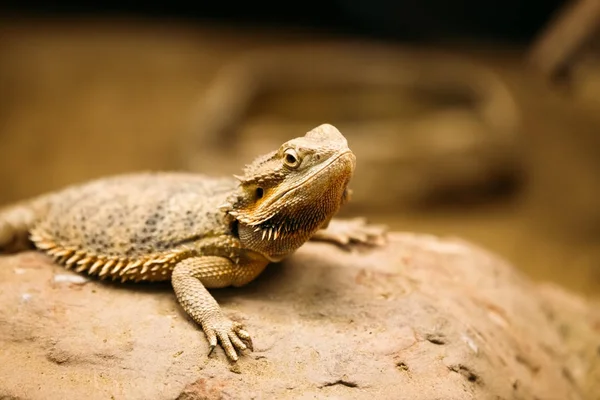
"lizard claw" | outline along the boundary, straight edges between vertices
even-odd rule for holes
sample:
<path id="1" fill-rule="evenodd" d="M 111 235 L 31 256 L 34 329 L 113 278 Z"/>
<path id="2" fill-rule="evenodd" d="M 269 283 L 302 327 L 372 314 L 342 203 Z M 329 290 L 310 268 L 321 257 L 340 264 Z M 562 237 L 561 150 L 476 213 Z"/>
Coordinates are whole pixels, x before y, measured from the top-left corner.
<path id="1" fill-rule="evenodd" d="M 203 324 L 203 329 L 208 338 L 210 349 L 207 356 L 211 355 L 219 342 L 227 356 L 231 361 L 235 362 L 239 359 L 238 351 L 243 351 L 248 349 L 253 350 L 252 341 L 248 332 L 246 331 L 241 323 L 233 321 L 222 315 L 218 317 L 210 320 Z"/>

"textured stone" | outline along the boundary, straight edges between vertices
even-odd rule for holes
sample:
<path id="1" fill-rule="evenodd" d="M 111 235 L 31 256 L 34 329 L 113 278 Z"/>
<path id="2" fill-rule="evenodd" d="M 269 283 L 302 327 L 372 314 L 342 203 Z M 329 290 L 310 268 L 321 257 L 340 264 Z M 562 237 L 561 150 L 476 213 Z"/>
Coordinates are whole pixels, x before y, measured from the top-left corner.
<path id="1" fill-rule="evenodd" d="M 37 399 L 253 399 L 359 399 L 600 399 L 600 307 L 552 286 L 535 284 L 498 257 L 460 240 L 410 234 L 394 233 L 388 246 L 374 250 L 347 252 L 326 244 L 310 242 L 284 263 L 270 265 L 261 277 L 246 287 L 212 291 L 227 314 L 244 322 L 254 339 L 255 349 L 232 367 L 219 347 L 209 359 L 204 334 L 180 309 L 168 284 L 110 284 L 84 279 L 51 263 L 47 257 L 33 252 L 0 257 L 0 398 Z"/>

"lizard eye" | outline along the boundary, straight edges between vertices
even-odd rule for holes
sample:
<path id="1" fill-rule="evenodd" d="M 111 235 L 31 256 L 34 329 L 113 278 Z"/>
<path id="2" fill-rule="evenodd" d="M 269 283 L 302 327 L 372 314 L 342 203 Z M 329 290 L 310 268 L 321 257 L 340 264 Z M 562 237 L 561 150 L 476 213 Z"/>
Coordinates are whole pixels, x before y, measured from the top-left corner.
<path id="1" fill-rule="evenodd" d="M 284 162 L 288 167 L 293 168 L 297 168 L 300 164 L 300 160 L 297 153 L 294 149 L 287 149 L 284 153 L 284 159 L 283 157 Z"/>

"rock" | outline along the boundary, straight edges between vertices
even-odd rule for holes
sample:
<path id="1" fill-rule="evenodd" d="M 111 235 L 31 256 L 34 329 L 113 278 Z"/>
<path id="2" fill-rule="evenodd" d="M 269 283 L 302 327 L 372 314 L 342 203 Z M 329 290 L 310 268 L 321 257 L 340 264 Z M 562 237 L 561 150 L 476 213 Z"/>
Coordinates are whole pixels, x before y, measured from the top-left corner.
<path id="1" fill-rule="evenodd" d="M 52 263 L 44 255 L 32 252 L 0 257 L 0 399 L 59 399 L 70 398 L 101 399 L 417 399 L 598 399 L 600 395 L 600 307 L 550 285 L 536 285 L 501 259 L 464 241 L 421 235 L 393 233 L 388 246 L 373 250 L 346 251 L 323 243 L 309 243 L 285 262 L 270 266 L 260 278 L 246 287 L 212 291 L 227 314 L 245 323 L 254 338 L 255 350 L 231 367 L 220 348 L 208 359 L 205 336 L 179 307 L 168 284 L 114 284 L 87 280 Z"/>

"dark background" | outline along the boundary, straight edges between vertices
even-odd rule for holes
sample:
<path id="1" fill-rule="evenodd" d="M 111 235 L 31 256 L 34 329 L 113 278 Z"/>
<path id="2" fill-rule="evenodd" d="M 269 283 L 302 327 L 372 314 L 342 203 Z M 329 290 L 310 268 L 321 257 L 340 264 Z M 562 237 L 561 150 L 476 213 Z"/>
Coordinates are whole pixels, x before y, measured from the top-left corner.
<path id="1" fill-rule="evenodd" d="M 492 40 L 521 43 L 530 41 L 554 13 L 566 1 L 552 0 L 462 0 L 458 1 L 438 0 L 406 0 L 402 1 L 382 0 L 337 0 L 321 1 L 312 0 L 299 2 L 256 1 L 246 2 L 213 1 L 207 2 L 160 2 L 144 4 L 103 2 L 54 2 L 45 4 L 29 2 L 5 2 L 0 9 L 9 14 L 49 17 L 111 16 L 182 19 L 200 24 L 207 21 L 229 24 L 313 28 L 333 33 L 348 34 L 396 40 L 439 41 L 457 39 Z"/>

